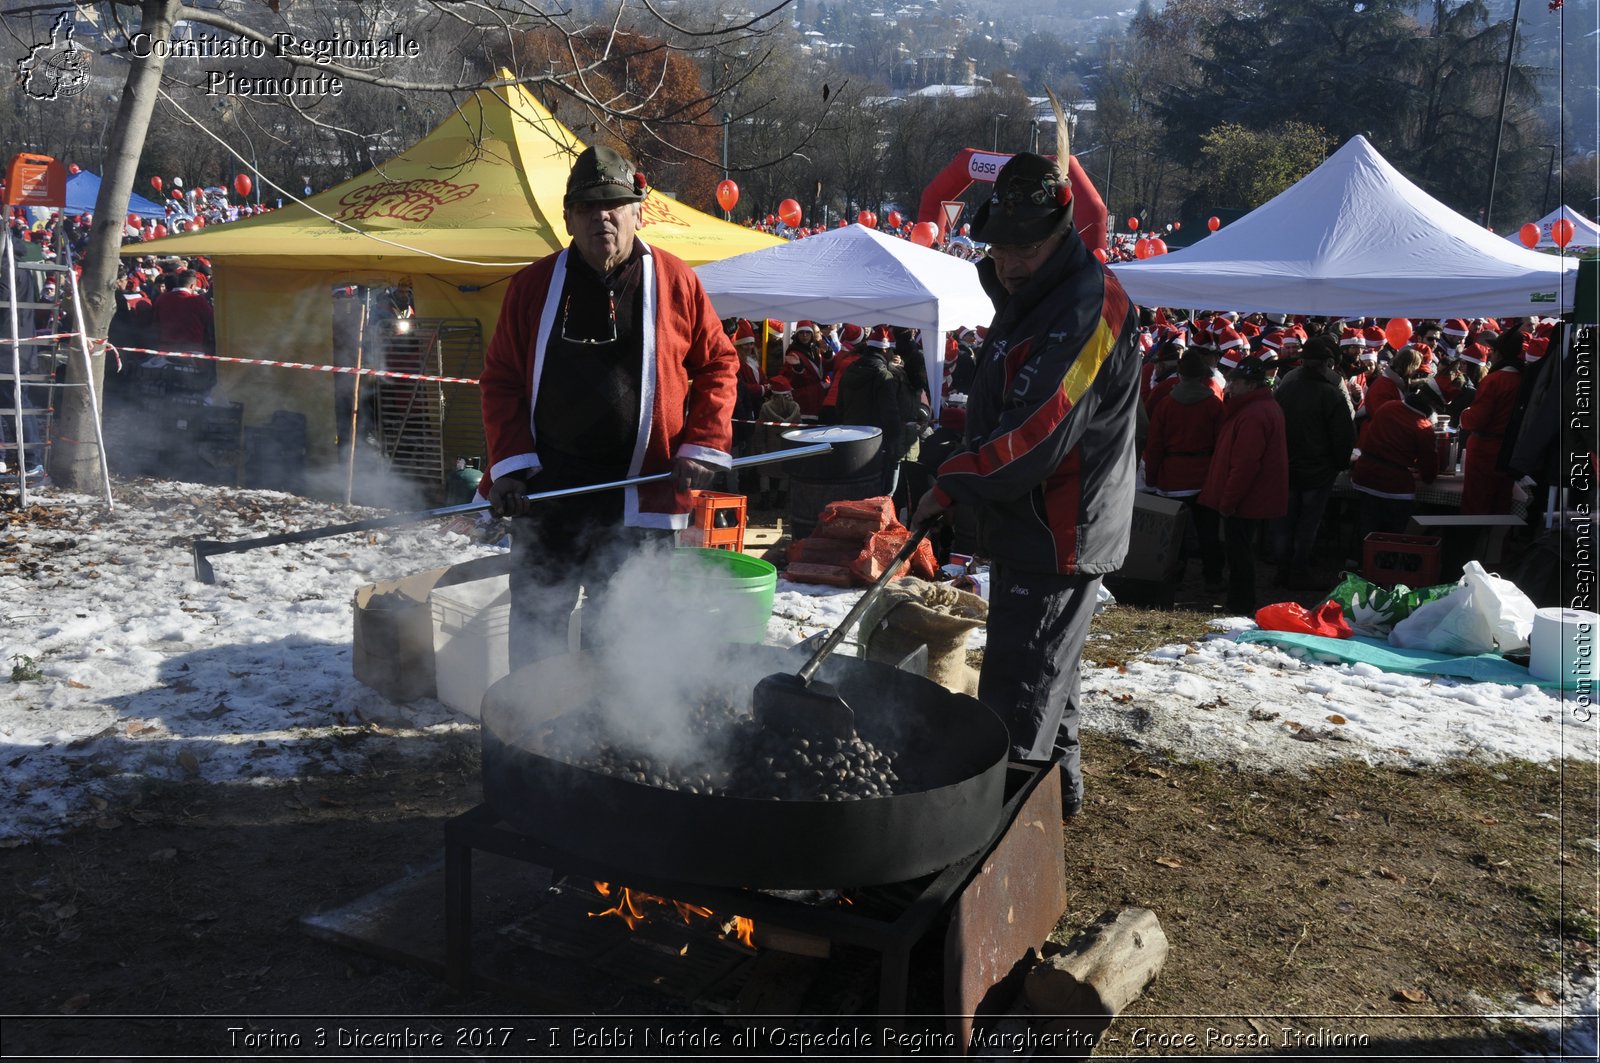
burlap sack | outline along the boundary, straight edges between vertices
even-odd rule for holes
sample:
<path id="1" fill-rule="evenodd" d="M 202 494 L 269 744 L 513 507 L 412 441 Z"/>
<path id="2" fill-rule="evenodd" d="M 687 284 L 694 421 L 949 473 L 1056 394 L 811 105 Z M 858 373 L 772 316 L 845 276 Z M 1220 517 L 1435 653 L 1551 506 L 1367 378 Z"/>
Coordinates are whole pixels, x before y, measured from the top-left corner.
<path id="1" fill-rule="evenodd" d="M 879 599 L 863 614 L 857 634 L 866 659 L 894 664 L 925 643 L 929 651 L 928 677 L 955 692 L 976 695 L 979 674 L 967 664 L 967 638 L 970 631 L 986 623 L 987 602 L 980 596 L 909 576 L 891 582 Z"/>

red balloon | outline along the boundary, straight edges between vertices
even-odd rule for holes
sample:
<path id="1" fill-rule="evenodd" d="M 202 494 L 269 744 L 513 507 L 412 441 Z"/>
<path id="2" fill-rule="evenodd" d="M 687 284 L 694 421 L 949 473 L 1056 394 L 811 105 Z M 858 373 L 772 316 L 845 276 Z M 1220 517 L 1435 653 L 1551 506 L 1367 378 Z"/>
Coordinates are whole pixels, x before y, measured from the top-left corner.
<path id="1" fill-rule="evenodd" d="M 181 200 L 183 195 L 180 189 L 175 188 L 170 191 L 170 197 L 175 200 Z"/>
<path id="2" fill-rule="evenodd" d="M 857 220 L 859 224 L 871 228 L 875 228 L 877 219 L 872 212 L 865 210 L 859 212 Z"/>
<path id="3" fill-rule="evenodd" d="M 900 230 L 904 220 L 902 215 L 897 210 L 891 210 L 887 218 L 888 224 L 891 229 Z"/>
<path id="4" fill-rule="evenodd" d="M 137 228 L 141 226 L 141 221 L 138 215 L 130 213 L 127 217 L 127 224 L 132 227 Z"/>
<path id="5" fill-rule="evenodd" d="M 203 215 L 197 215 L 193 221 L 193 226 L 196 228 L 204 228 L 206 224 L 205 219 Z"/>
<path id="6" fill-rule="evenodd" d="M 1181 231 L 1181 221 L 1175 221 L 1172 225 L 1172 229 L 1175 231 Z"/>
<path id="7" fill-rule="evenodd" d="M 1215 232 L 1219 229 L 1221 224 L 1220 219 L 1216 216 L 1210 216 L 1207 221 L 1208 231 Z"/>
<path id="8" fill-rule="evenodd" d="M 168 231 L 165 225 L 158 223 L 152 229 L 152 236 L 157 239 L 163 238 L 168 235 Z"/>
<path id="9" fill-rule="evenodd" d="M 938 235 L 938 226 L 932 222 L 922 222 L 913 226 L 910 235 L 910 241 L 924 247 L 931 247 Z"/>
<path id="10" fill-rule="evenodd" d="M 1165 254 L 1169 251 L 1163 239 L 1159 238 L 1155 238 L 1150 241 L 1150 252 L 1151 256 L 1156 256 Z"/>
<path id="11" fill-rule="evenodd" d="M 1104 247 L 1095 247 L 1092 252 L 1097 261 L 1104 265 L 1108 260 L 1108 254 Z"/>
<path id="12" fill-rule="evenodd" d="M 1151 245 L 1151 241 L 1141 238 L 1135 242 L 1134 253 L 1136 258 L 1142 260 L 1148 258 L 1152 254 Z"/>
<path id="13" fill-rule="evenodd" d="M 1385 326 L 1384 331 L 1386 340 L 1390 347 L 1398 351 L 1403 347 L 1410 338 L 1413 332 L 1412 322 L 1405 318 L 1391 318 Z"/>
<path id="14" fill-rule="evenodd" d="M 739 187 L 733 180 L 725 179 L 716 185 L 716 198 L 718 203 L 724 211 L 731 213 L 737 203 L 739 196 Z"/>
<path id="15" fill-rule="evenodd" d="M 236 194 L 241 198 L 248 198 L 253 190 L 253 182 L 249 175 L 245 174 L 239 174 L 234 179 L 233 183 Z"/>
<path id="16" fill-rule="evenodd" d="M 798 227 L 803 217 L 802 209 L 796 200 L 790 199 L 785 199 L 779 203 L 778 212 L 778 218 L 791 227 Z"/>
<path id="17" fill-rule="evenodd" d="M 1538 244 L 1541 235 L 1538 225 L 1532 222 L 1522 224 L 1519 230 L 1519 239 L 1526 247 L 1532 249 Z"/>
<path id="18" fill-rule="evenodd" d="M 776 219 L 774 215 L 769 213 L 765 218 L 765 223 L 767 226 L 771 226 L 775 223 Z"/>
<path id="19" fill-rule="evenodd" d="M 842 218 L 838 220 L 837 225 L 838 228 L 842 228 L 847 227 L 848 223 L 847 219 Z"/>
<path id="20" fill-rule="evenodd" d="M 158 193 L 163 190 L 163 179 L 159 176 L 151 176 L 150 181 L 151 187 Z"/>
<path id="21" fill-rule="evenodd" d="M 1140 220 L 1136 217 L 1129 217 L 1127 220 L 1127 225 L 1130 231 L 1137 231 L 1140 226 Z"/>
<path id="22" fill-rule="evenodd" d="M 80 167 L 76 164 L 69 164 L 68 169 L 69 174 L 74 175 L 78 174 L 80 171 Z"/>
<path id="23" fill-rule="evenodd" d="M 1572 222 L 1562 217 L 1553 223 L 1551 231 L 1552 238 L 1558 247 L 1565 248 L 1575 235 L 1575 228 Z"/>

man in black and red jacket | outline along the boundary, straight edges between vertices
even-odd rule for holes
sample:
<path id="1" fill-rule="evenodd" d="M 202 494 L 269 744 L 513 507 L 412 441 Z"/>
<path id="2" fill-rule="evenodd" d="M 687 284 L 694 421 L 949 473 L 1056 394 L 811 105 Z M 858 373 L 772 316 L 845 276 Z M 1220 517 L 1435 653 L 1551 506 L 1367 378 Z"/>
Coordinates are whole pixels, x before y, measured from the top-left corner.
<path id="1" fill-rule="evenodd" d="M 972 236 L 990 245 L 978 274 L 997 310 L 978 359 L 968 404 L 965 447 L 940 465 L 935 485 L 919 502 L 913 523 L 932 518 L 953 505 L 971 506 L 976 511 L 980 552 L 992 560 L 989 620 L 978 697 L 1007 723 L 1015 756 L 1037 759 L 1060 757 L 1063 773 L 1063 815 L 1073 816 L 1082 808 L 1078 737 L 1079 659 L 1103 575 L 1119 570 L 1127 553 L 1135 489 L 1139 353 L 1135 312 L 1119 282 L 1099 265 L 1073 229 L 1071 183 L 1054 161 L 1024 152 L 1007 161 L 973 223 Z"/>

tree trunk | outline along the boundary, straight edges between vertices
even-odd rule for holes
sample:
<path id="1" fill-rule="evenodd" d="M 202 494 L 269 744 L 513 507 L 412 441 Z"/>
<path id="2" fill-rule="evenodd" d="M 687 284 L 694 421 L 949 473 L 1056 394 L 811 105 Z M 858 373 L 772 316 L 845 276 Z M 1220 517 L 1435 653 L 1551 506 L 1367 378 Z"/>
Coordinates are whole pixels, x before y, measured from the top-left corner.
<path id="1" fill-rule="evenodd" d="M 165 64 L 165 48 L 152 48 L 144 59 L 129 55 L 130 67 L 117 114 L 105 147 L 104 168 L 80 282 L 83 318 L 92 354 L 90 367 L 96 398 L 103 393 L 104 363 L 103 344 L 115 307 L 115 286 L 121 242 L 134 178 L 157 97 Z M 92 491 L 99 480 L 99 455 L 95 449 L 90 391 L 83 387 L 68 387 L 59 392 L 57 437 L 51 451 L 49 473 L 66 490 Z M 180 0 L 141 0 L 141 32 L 148 33 L 152 41 L 168 42 L 182 4 Z M 68 359 L 66 383 L 82 385 L 87 381 L 81 359 Z"/>

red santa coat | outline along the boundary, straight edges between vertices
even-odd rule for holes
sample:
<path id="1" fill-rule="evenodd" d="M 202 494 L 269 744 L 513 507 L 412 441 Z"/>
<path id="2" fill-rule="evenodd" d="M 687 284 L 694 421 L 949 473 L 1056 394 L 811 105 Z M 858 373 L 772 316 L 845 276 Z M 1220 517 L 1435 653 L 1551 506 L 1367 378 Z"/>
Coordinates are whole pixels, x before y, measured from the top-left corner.
<path id="1" fill-rule="evenodd" d="M 819 414 L 827 388 L 821 365 L 809 355 L 792 345 L 785 354 L 783 373 L 791 382 L 794 398 L 802 414 L 813 416 Z"/>
<path id="2" fill-rule="evenodd" d="M 1211 464 L 1224 412 L 1224 402 L 1208 385 L 1207 380 L 1192 380 L 1169 389 L 1151 411 L 1144 455 L 1146 484 L 1161 494 L 1180 497 L 1198 493 L 1204 485 Z"/>
<path id="3" fill-rule="evenodd" d="M 1517 404 L 1522 375 L 1517 366 L 1506 366 L 1491 372 L 1480 384 L 1472 404 L 1461 414 L 1461 428 L 1469 432 L 1464 460 L 1461 513 L 1466 514 L 1506 514 L 1511 512 L 1512 477 L 1496 469 L 1503 439 Z"/>
<path id="4" fill-rule="evenodd" d="M 1198 502 L 1224 515 L 1252 519 L 1268 519 L 1283 516 L 1288 510 L 1288 461 L 1285 420 L 1270 387 L 1261 387 L 1227 400 L 1214 454 Z"/>
<path id="5" fill-rule="evenodd" d="M 1437 475 L 1438 449 L 1430 419 L 1401 401 L 1387 404 L 1371 418 L 1361 444 L 1361 454 L 1352 468 L 1350 480 L 1353 487 L 1365 493 L 1390 499 L 1410 499 L 1415 497 L 1414 470 L 1423 483 L 1431 483 Z"/>
<path id="6" fill-rule="evenodd" d="M 731 416 L 736 397 L 738 359 L 697 276 L 683 260 L 645 245 L 641 322 L 654 324 L 643 329 L 640 427 L 628 473 L 629 477 L 670 471 L 676 455 L 727 468 L 731 463 Z M 540 260 L 516 274 L 510 281 L 480 379 L 481 398 L 490 469 L 479 485 L 485 497 L 494 477 L 521 470 L 538 470 L 537 431 L 533 418 L 546 347 L 558 314 L 569 249 Z M 664 482 L 626 489 L 624 524 L 628 526 L 679 529 L 686 527 L 693 502 Z"/>

